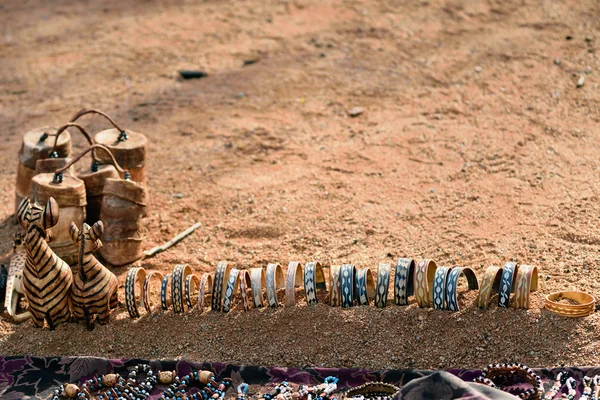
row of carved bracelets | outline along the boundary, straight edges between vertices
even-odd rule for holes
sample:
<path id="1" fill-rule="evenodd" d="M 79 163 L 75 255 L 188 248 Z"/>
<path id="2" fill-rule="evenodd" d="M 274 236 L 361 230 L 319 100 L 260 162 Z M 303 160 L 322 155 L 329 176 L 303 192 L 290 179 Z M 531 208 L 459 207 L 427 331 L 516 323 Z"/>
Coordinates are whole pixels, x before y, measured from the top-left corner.
<path id="1" fill-rule="evenodd" d="M 394 267 L 388 263 L 379 263 L 375 277 L 369 268 L 360 269 L 351 264 L 329 267 L 329 275 L 327 280 L 325 270 L 319 262 L 311 262 L 304 265 L 294 261 L 289 263 L 285 275 L 280 263 L 268 264 L 267 268 L 236 269 L 224 261 L 218 263 L 214 276 L 205 273 L 200 277 L 193 273 L 190 267 L 184 264 L 176 265 L 171 273 L 164 275 L 157 271 L 146 272 L 143 268 L 133 268 L 128 273 L 125 286 L 127 308 L 131 317 L 136 318 L 140 316 L 135 287 L 138 282 L 140 289 L 140 304 L 151 314 L 156 308 L 150 303 L 149 288 L 154 278 L 160 285 L 160 304 L 163 311 L 171 308 L 178 314 L 196 308 L 203 312 L 206 295 L 211 294 L 211 309 L 215 311 L 228 312 L 232 309 L 234 300 L 238 295 L 244 310 L 266 306 L 274 308 L 281 306 L 279 298 L 283 296 L 281 292 L 285 289 L 285 306 L 294 306 L 296 302 L 296 288 L 303 287 L 306 303 L 310 305 L 318 303 L 320 297 L 332 306 L 345 308 L 373 303 L 377 308 L 387 307 L 390 282 L 393 271 L 393 303 L 397 305 L 408 305 L 410 296 L 414 296 L 418 307 L 454 311 L 459 311 L 458 292 L 460 278 L 466 279 L 467 290 L 478 290 L 479 286 L 475 273 L 469 268 L 457 266 L 437 266 L 434 260 L 424 259 L 416 263 L 410 258 L 399 258 Z M 529 308 L 529 291 L 537 289 L 537 268 L 523 265 L 519 269 L 515 263 L 507 263 L 504 268 L 491 267 L 487 270 L 481 285 L 478 301 L 479 308 L 487 309 L 493 291 L 499 292 L 499 306 L 508 307 L 504 299 L 510 295 L 511 289 L 515 292 L 513 304 L 516 308 Z M 511 270 L 510 286 L 504 285 L 504 273 Z"/>

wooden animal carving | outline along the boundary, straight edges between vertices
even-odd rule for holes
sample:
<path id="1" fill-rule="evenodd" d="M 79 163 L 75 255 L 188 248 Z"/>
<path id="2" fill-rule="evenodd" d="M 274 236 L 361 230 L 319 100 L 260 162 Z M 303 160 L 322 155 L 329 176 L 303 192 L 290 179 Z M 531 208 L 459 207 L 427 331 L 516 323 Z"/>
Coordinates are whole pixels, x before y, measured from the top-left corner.
<path id="1" fill-rule="evenodd" d="M 109 313 L 111 308 L 118 307 L 118 281 L 115 275 L 105 267 L 94 257 L 92 253 L 99 250 L 102 246 L 100 239 L 104 229 L 102 221 L 98 221 L 91 227 L 84 222 L 81 230 L 72 222 L 70 226 L 70 236 L 79 249 L 78 264 L 74 272 L 74 283 L 72 292 L 73 308 L 74 315 L 77 320 L 85 319 L 90 330 L 94 328 L 94 319 L 97 314 L 100 324 L 105 324 L 109 322 Z"/>
<path id="2" fill-rule="evenodd" d="M 16 233 L 13 245 L 13 255 L 12 255 L 9 267 L 4 304 L 8 318 L 17 323 L 23 322 L 31 317 L 31 315 L 28 311 L 17 315 L 17 309 L 20 296 L 24 294 L 22 280 L 23 282 L 23 271 L 26 263 L 27 253 L 24 242 L 25 235 Z"/>
<path id="3" fill-rule="evenodd" d="M 36 201 L 32 205 L 27 197 L 22 200 L 17 211 L 17 221 L 26 229 L 25 244 L 27 254 L 25 266 L 23 273 L 23 288 L 35 326 L 41 328 L 45 319 L 52 331 L 60 323 L 70 320 L 71 315 L 70 306 L 70 295 L 73 278 L 70 266 L 57 256 L 48 245 L 51 235 L 50 229 L 57 224 L 59 217 L 59 206 L 51 196 L 43 209 Z"/>

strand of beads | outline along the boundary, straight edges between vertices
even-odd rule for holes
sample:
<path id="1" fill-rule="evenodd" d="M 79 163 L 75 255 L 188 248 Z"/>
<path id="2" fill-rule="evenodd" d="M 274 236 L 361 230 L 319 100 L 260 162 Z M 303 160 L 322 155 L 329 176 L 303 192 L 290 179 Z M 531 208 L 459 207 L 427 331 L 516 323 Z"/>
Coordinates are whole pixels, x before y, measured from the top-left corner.
<path id="1" fill-rule="evenodd" d="M 128 375 L 127 384 L 129 391 L 133 397 L 130 396 L 131 400 L 144 400 L 149 397 L 157 382 L 157 376 L 148 364 L 139 364 L 134 367 Z M 145 378 L 139 383 L 137 382 L 138 374 L 141 370 L 142 373 L 146 374 Z"/>
<path id="2" fill-rule="evenodd" d="M 562 372 L 561 372 L 557 375 L 556 379 L 553 384 L 552 388 L 545 394 L 543 399 L 546 400 L 551 400 L 560 392 L 561 388 L 564 383 L 563 380 L 563 376 L 566 376 L 566 374 Z"/>
<path id="3" fill-rule="evenodd" d="M 600 388 L 600 376 L 598 375 L 596 375 L 592 380 L 592 400 L 598 400 Z"/>
<path id="4" fill-rule="evenodd" d="M 244 400 L 246 399 L 246 395 L 248 391 L 249 387 L 249 385 L 245 383 L 241 383 L 237 388 L 237 393 L 236 400 Z"/>
<path id="5" fill-rule="evenodd" d="M 499 387 L 492 381 L 496 378 L 503 377 L 511 377 L 518 376 L 525 379 L 533 387 L 524 391 L 517 396 L 522 399 L 539 399 L 542 395 L 544 391 L 541 379 L 538 375 L 534 373 L 532 369 L 520 363 L 511 363 L 509 364 L 503 363 L 501 364 L 492 364 L 483 370 L 481 376 L 475 379 L 475 381 L 495 388 Z"/>
<path id="6" fill-rule="evenodd" d="M 579 399 L 580 400 L 590 400 L 592 393 L 591 382 L 592 384 L 592 378 L 586 376 L 583 378 L 583 382 L 584 388 L 582 394 Z"/>
<path id="7" fill-rule="evenodd" d="M 291 385 L 286 381 L 277 384 L 273 384 L 273 389 L 268 393 L 262 395 L 262 400 L 272 400 L 276 399 L 281 400 L 291 400 L 293 396 L 292 393 L 293 391 Z"/>
<path id="8" fill-rule="evenodd" d="M 577 382 L 574 378 L 570 377 L 567 380 L 566 385 L 568 389 L 568 393 L 562 395 L 562 399 L 572 400 L 575 399 Z"/>
<path id="9" fill-rule="evenodd" d="M 201 374 L 197 371 L 193 371 L 181 378 L 175 374 L 175 371 L 159 372 L 159 382 L 170 384 L 166 391 L 161 395 L 160 400 L 172 400 L 180 398 L 188 398 L 194 400 L 207 400 L 209 399 L 220 400 L 224 399 L 226 393 L 232 383 L 231 378 L 226 378 L 218 383 L 212 376 L 212 372 L 209 376 L 209 380 L 199 392 L 190 394 L 186 393 L 189 384 L 196 383 L 204 383 Z"/>

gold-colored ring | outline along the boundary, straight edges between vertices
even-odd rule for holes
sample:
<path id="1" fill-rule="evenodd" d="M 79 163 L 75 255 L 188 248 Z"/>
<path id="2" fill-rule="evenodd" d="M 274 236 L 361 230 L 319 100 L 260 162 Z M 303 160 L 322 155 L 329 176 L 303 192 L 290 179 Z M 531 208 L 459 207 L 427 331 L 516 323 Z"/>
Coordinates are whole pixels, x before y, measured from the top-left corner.
<path id="1" fill-rule="evenodd" d="M 576 291 L 565 291 L 563 292 L 557 292 L 547 295 L 545 301 L 545 307 L 550 311 L 562 316 L 571 317 L 583 317 L 589 315 L 594 312 L 596 299 L 595 297 L 587 293 Z M 575 305 L 563 304 L 557 302 L 561 299 L 568 299 L 579 303 Z"/>

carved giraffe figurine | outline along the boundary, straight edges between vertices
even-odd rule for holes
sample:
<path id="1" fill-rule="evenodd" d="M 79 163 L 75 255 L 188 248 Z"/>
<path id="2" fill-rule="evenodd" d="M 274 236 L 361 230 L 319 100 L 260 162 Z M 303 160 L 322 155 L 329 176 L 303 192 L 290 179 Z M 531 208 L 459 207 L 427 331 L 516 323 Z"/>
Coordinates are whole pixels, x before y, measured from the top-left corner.
<path id="1" fill-rule="evenodd" d="M 50 197 L 44 209 L 35 201 L 32 205 L 27 197 L 21 201 L 17 211 L 17 221 L 26 229 L 25 242 L 27 253 L 25 268 L 23 272 L 23 289 L 28 302 L 29 311 L 32 314 L 34 325 L 42 329 L 45 319 L 51 331 L 61 323 L 69 321 L 71 316 L 70 298 L 73 279 L 72 271 L 68 264 L 55 254 L 48 244 L 51 239 L 51 228 L 57 224 L 59 217 L 59 208 L 54 198 Z"/>
<path id="2" fill-rule="evenodd" d="M 20 295 L 24 295 L 23 286 L 23 271 L 25 266 L 27 255 L 27 251 L 24 244 L 25 235 L 17 233 L 13 243 L 13 254 L 11 258 L 9 267 L 4 304 L 7 316 L 9 320 L 15 323 L 21 323 L 31 318 L 31 313 L 27 311 L 17 315 L 17 309 Z"/>
<path id="3" fill-rule="evenodd" d="M 94 318 L 97 314 L 99 322 L 103 325 L 109 322 L 110 308 L 116 308 L 118 304 L 118 281 L 115 275 L 97 260 L 92 253 L 99 250 L 102 246 L 100 239 L 104 229 L 102 221 L 98 221 L 91 227 L 84 222 L 81 230 L 72 222 L 69 230 L 71 238 L 75 244 L 79 246 L 79 253 L 78 264 L 74 269 L 74 281 L 72 293 L 73 311 L 74 315 L 77 320 L 85 319 L 90 330 L 94 328 Z"/>

